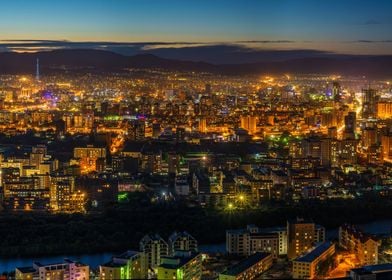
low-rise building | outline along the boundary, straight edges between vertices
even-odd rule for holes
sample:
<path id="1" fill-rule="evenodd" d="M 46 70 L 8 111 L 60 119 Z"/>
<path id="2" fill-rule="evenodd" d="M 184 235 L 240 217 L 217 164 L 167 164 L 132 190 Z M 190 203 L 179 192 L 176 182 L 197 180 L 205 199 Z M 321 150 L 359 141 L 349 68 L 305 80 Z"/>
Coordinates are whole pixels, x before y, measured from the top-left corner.
<path id="1" fill-rule="evenodd" d="M 202 271 L 202 255 L 191 251 L 176 251 L 173 256 L 162 257 L 161 262 L 157 269 L 157 280 L 161 279 L 163 280 L 167 279 L 186 280 L 201 279 Z"/>
<path id="2" fill-rule="evenodd" d="M 274 233 L 278 235 L 278 239 L 279 255 L 286 255 L 287 253 L 287 228 L 285 227 L 273 227 L 275 228 L 263 229 L 262 230 L 263 232 L 272 233 Z"/>
<path id="3" fill-rule="evenodd" d="M 15 279 L 20 280 L 32 280 L 34 276 L 35 278 L 37 277 L 37 273 L 35 268 L 31 267 L 17 267 L 15 270 Z"/>
<path id="4" fill-rule="evenodd" d="M 147 274 L 146 271 L 146 267 L 144 261 L 143 253 L 135 251 L 126 251 L 126 252 L 118 256 L 113 257 L 111 261 L 99 266 L 99 277 L 101 280 L 130 279 L 141 279 L 146 278 Z"/>
<path id="5" fill-rule="evenodd" d="M 296 258 L 293 262 L 293 279 L 314 279 L 317 277 L 319 268 L 321 263 L 325 261 L 329 258 L 332 257 L 335 252 L 335 245 L 330 242 L 324 242 L 313 249 L 308 253 L 300 257 Z"/>
<path id="6" fill-rule="evenodd" d="M 249 231 L 246 229 L 238 229 L 236 230 L 227 230 L 226 233 L 226 251 L 230 254 L 244 255 L 248 255 L 250 250 L 249 249 Z"/>
<path id="7" fill-rule="evenodd" d="M 345 249 L 353 253 L 357 256 L 358 260 L 361 265 L 367 265 L 378 264 L 378 249 L 381 244 L 381 242 L 375 238 L 355 228 L 354 226 L 345 224 L 339 228 L 339 245 Z"/>
<path id="8" fill-rule="evenodd" d="M 170 236 L 168 240 L 169 252 L 170 254 L 174 254 L 177 251 L 188 251 L 197 252 L 198 250 L 198 243 L 196 239 L 191 235 L 187 232 L 186 231 L 182 232 L 175 232 L 171 235 Z"/>
<path id="9" fill-rule="evenodd" d="M 143 237 L 139 244 L 140 247 L 140 251 L 144 253 L 145 261 L 146 265 L 152 274 L 160 264 L 163 256 L 169 256 L 168 246 L 167 242 L 161 237 L 157 234 L 150 234 Z"/>
<path id="10" fill-rule="evenodd" d="M 127 279 L 125 275 L 126 274 L 127 266 L 125 263 L 117 263 L 112 260 L 108 262 L 99 266 L 99 279 L 102 280 Z"/>
<path id="11" fill-rule="evenodd" d="M 226 231 L 226 249 L 229 254 L 233 254 L 237 255 L 248 256 L 257 252 L 264 252 L 271 253 L 273 258 L 276 259 L 279 254 L 279 234 L 270 232 L 263 232 L 257 227 L 253 225 L 248 225 L 246 229 L 230 230 Z"/>
<path id="12" fill-rule="evenodd" d="M 384 263 L 386 264 L 381 264 L 375 265 L 365 266 L 358 268 L 352 269 L 349 273 L 349 277 L 353 280 L 365 280 L 386 279 L 392 279 L 392 263 Z"/>
<path id="13" fill-rule="evenodd" d="M 279 255 L 279 238 L 278 234 L 274 233 L 265 233 L 259 232 L 261 233 L 251 233 L 249 237 L 250 249 L 250 253 L 253 254 L 259 252 L 266 252 L 271 254 L 274 259 L 277 259 Z"/>
<path id="14" fill-rule="evenodd" d="M 81 263 L 65 259 L 63 263 L 47 264 L 42 264 L 38 262 L 33 263 L 33 267 L 24 267 L 15 269 L 15 278 L 19 280 L 32 279 L 47 280 L 45 279 L 58 280 L 86 280 L 90 279 L 90 275 L 89 266 Z"/>
<path id="15" fill-rule="evenodd" d="M 268 252 L 272 254 L 274 259 L 281 255 L 287 255 L 288 242 L 287 227 L 259 228 L 253 225 L 248 225 L 246 229 L 226 230 L 226 251 L 230 254 L 242 255 L 247 256 L 256 252 Z M 303 238 L 304 240 L 308 240 L 309 246 L 307 250 L 313 246 L 313 244 L 325 241 L 325 229 L 323 226 L 315 224 L 311 224 L 311 228 L 309 232 L 305 232 Z M 294 233 L 295 237 L 301 237 L 299 233 Z M 299 240 L 296 244 L 300 245 Z"/>
<path id="16" fill-rule="evenodd" d="M 219 280 L 250 280 L 254 279 L 259 276 L 264 272 L 271 268 L 273 261 L 272 255 L 268 253 L 256 253 L 251 256 L 237 264 L 229 268 L 225 271 L 219 274 Z"/>

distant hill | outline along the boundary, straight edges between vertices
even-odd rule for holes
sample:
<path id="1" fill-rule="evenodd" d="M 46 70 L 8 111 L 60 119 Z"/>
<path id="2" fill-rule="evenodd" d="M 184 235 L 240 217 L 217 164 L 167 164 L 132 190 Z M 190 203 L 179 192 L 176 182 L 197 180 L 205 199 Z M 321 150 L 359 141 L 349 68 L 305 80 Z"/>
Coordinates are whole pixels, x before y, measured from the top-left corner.
<path id="1" fill-rule="evenodd" d="M 127 68 L 153 69 L 157 68 L 171 70 L 178 70 L 201 71 L 233 75 L 252 74 L 278 74 L 291 73 L 306 74 L 310 73 L 329 74 L 358 75 L 363 75 L 375 78 L 392 78 L 392 56 L 362 56 L 332 55 L 329 57 L 317 57 L 293 59 L 282 61 L 275 61 L 241 64 L 228 64 L 220 65 L 202 62 L 166 59 L 148 54 L 143 54 L 132 56 L 127 56 L 107 51 L 87 49 L 63 49 L 51 51 L 32 53 L 24 53 L 6 52 L 0 53 L 0 74 L 34 74 L 36 59 L 39 58 L 42 73 L 50 73 L 56 71 L 85 71 L 100 72 L 105 71 L 120 72 Z"/>

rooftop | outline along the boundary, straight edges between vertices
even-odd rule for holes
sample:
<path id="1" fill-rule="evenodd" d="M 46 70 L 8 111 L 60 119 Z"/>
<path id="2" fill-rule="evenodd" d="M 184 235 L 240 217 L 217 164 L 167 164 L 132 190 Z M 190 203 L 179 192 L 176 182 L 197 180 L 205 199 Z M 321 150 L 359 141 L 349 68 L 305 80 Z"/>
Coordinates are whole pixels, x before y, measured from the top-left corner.
<path id="1" fill-rule="evenodd" d="M 258 238 L 256 237 L 263 238 L 278 238 L 278 234 L 277 233 L 269 232 L 260 232 L 256 233 L 250 233 L 250 237 L 251 235 L 254 238 Z"/>
<path id="2" fill-rule="evenodd" d="M 360 240 L 363 243 L 368 242 L 366 241 L 371 240 L 375 242 L 379 242 L 377 238 L 373 236 L 363 232 L 355 227 L 354 225 L 345 224 L 341 226 L 341 229 L 345 231 L 349 234 Z"/>
<path id="3" fill-rule="evenodd" d="M 226 230 L 226 233 L 233 234 L 243 234 L 248 233 L 248 229 L 243 228 L 241 229 L 234 229 Z"/>
<path id="4" fill-rule="evenodd" d="M 115 258 L 126 259 L 130 258 L 140 253 L 137 251 L 133 251 L 129 250 L 117 256 L 115 256 Z"/>
<path id="5" fill-rule="evenodd" d="M 328 250 L 331 246 L 333 246 L 335 245 L 330 242 L 324 242 L 305 255 L 297 258 L 295 261 L 302 262 L 312 262 L 323 253 Z"/>
<path id="6" fill-rule="evenodd" d="M 313 220 L 312 222 L 311 220 L 300 217 L 297 217 L 293 219 L 288 219 L 288 221 L 287 222 L 291 224 L 313 224 Z"/>
<path id="7" fill-rule="evenodd" d="M 184 253 L 184 255 L 170 256 L 172 257 L 167 256 L 163 257 L 161 263 L 159 267 L 165 268 L 168 269 L 176 269 L 180 268 L 190 261 L 195 258 L 199 255 L 198 253 L 194 253 L 188 252 L 190 253 L 187 257 Z"/>
<path id="8" fill-rule="evenodd" d="M 380 264 L 374 265 L 364 266 L 360 268 L 355 269 L 351 270 L 353 271 L 360 274 L 371 274 L 387 272 L 392 272 L 392 263 L 386 263 L 384 264 Z"/>
<path id="9" fill-rule="evenodd" d="M 230 275 L 235 276 L 241 273 L 264 259 L 271 255 L 268 253 L 260 252 L 254 254 L 246 259 L 231 267 L 222 273 L 224 275 Z"/>
<path id="10" fill-rule="evenodd" d="M 23 273 L 34 273 L 36 270 L 32 267 L 17 267 L 16 269 Z"/>
<path id="11" fill-rule="evenodd" d="M 110 261 L 100 266 L 105 267 L 110 267 L 114 268 L 118 267 L 122 267 L 126 265 L 126 263 L 121 263 L 113 261 Z"/>

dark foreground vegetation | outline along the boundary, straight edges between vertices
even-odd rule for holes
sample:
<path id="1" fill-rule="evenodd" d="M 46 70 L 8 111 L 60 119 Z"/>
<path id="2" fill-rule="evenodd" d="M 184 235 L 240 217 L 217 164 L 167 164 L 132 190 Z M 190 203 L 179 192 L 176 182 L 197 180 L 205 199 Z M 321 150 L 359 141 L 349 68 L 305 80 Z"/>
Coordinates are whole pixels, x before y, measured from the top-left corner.
<path id="1" fill-rule="evenodd" d="M 369 196 L 359 199 L 349 200 L 308 201 L 293 205 L 271 205 L 255 210 L 225 210 L 219 211 L 186 206 L 185 203 L 178 202 L 151 204 L 145 194 L 136 194 L 134 198 L 127 204 L 114 205 L 100 213 L 64 215 L 64 214 L 53 215 L 45 213 L 16 213 L 4 212 L 0 213 L 0 256 L 3 257 L 52 255 L 59 254 L 80 254 L 123 251 L 129 249 L 137 249 L 139 240 L 148 232 L 158 232 L 165 238 L 175 230 L 186 230 L 196 237 L 200 244 L 220 243 L 225 241 L 225 230 L 231 228 L 239 228 L 251 223 L 264 227 L 285 225 L 287 218 L 301 216 L 312 218 L 315 222 L 330 228 L 334 228 L 345 222 L 356 223 L 364 223 L 376 220 L 392 218 L 392 200 L 374 196 Z"/>

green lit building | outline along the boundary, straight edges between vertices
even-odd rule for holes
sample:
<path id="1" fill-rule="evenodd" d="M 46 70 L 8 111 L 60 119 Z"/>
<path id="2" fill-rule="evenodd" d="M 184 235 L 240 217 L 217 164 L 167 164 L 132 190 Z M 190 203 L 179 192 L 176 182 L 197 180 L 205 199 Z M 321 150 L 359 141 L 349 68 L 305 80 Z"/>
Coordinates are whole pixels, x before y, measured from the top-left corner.
<path id="1" fill-rule="evenodd" d="M 146 278 L 146 267 L 144 261 L 143 254 L 140 252 L 132 251 L 128 251 L 118 256 L 113 257 L 111 261 L 102 265 L 100 265 L 99 270 L 100 280 L 122 279 L 142 279 Z"/>
<path id="2" fill-rule="evenodd" d="M 178 251 L 171 257 L 161 257 L 161 263 L 158 267 L 157 280 L 163 279 L 192 280 L 201 279 L 202 273 L 202 254 L 189 251 Z"/>

